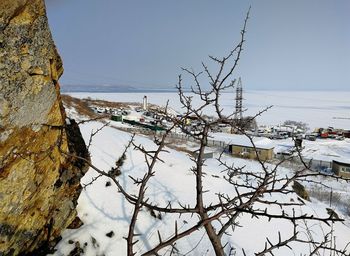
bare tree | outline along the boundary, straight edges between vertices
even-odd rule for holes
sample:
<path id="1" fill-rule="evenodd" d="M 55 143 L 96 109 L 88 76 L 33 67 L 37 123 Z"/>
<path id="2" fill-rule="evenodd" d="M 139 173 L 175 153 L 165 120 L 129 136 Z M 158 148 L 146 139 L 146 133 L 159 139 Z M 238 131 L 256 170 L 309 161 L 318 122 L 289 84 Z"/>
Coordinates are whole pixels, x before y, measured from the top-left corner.
<path id="1" fill-rule="evenodd" d="M 312 177 L 322 175 L 339 179 L 339 177 L 313 172 L 305 162 L 301 169 L 287 176 L 279 174 L 278 170 L 284 160 L 271 167 L 262 160 L 259 152 L 255 146 L 253 138 L 248 135 L 244 129 L 235 125 L 234 118 L 235 112 L 224 116 L 220 101 L 222 92 L 232 89 L 237 81 L 232 78 L 241 56 L 245 39 L 247 21 L 249 16 L 249 11 L 245 19 L 239 42 L 227 55 L 221 58 L 208 56 L 218 67 L 217 72 L 213 73 L 206 64 L 202 63 L 202 71 L 197 73 L 191 69 L 183 68 L 183 72 L 192 80 L 191 93 L 185 93 L 182 74 L 178 77 L 177 88 L 180 101 L 185 112 L 181 119 L 169 116 L 166 109 L 163 114 L 165 118 L 172 120 L 173 125 L 162 134 L 154 137 L 154 142 L 158 148 L 154 150 L 150 150 L 141 145 L 136 144 L 133 136 L 119 159 L 124 159 L 127 150 L 132 149 L 142 152 L 147 166 L 147 170 L 142 178 L 130 177 L 138 188 L 138 193 L 134 195 L 125 191 L 114 171 L 103 171 L 89 162 L 90 166 L 99 174 L 96 179 L 102 176 L 109 177 L 118 188 L 125 198 L 133 207 L 133 213 L 126 238 L 128 256 L 136 255 L 134 247 L 140 234 L 136 233 L 135 228 L 141 208 L 146 208 L 154 213 L 169 214 L 188 214 L 199 219 L 195 224 L 180 232 L 175 220 L 173 235 L 164 239 L 158 230 L 158 244 L 149 250 L 142 253 L 142 255 L 161 255 L 163 249 L 169 247 L 175 248 L 175 243 L 179 240 L 196 232 L 200 229 L 204 229 L 207 236 L 216 255 L 233 255 L 238 253 L 232 244 L 224 243 L 224 237 L 229 235 L 228 229 L 234 230 L 239 226 L 238 219 L 243 215 L 249 215 L 253 218 L 264 218 L 268 221 L 275 219 L 281 219 L 291 222 L 291 235 L 285 239 L 279 232 L 277 242 L 267 238 L 260 252 L 256 252 L 255 255 L 274 255 L 274 251 L 284 247 L 292 249 L 291 244 L 295 243 L 310 244 L 310 255 L 317 255 L 321 252 L 331 252 L 337 255 L 348 255 L 348 248 L 339 249 L 332 245 L 332 231 L 324 235 L 324 240 L 320 241 L 315 240 L 310 232 L 307 240 L 300 233 L 300 225 L 310 222 L 321 222 L 330 225 L 335 222 L 344 221 L 335 214 L 331 214 L 326 217 L 319 217 L 309 214 L 299 213 L 294 209 L 305 204 L 304 200 L 301 195 L 298 201 L 292 201 L 282 202 L 271 199 L 273 195 L 280 194 L 286 195 L 295 193 L 293 186 L 301 182 L 312 182 Z M 190 168 L 194 175 L 194 185 L 196 189 L 196 200 L 195 205 L 189 205 L 179 202 L 180 206 L 176 207 L 170 202 L 166 205 L 161 205 L 157 202 L 153 202 L 148 198 L 146 193 L 149 181 L 156 174 L 155 167 L 157 163 L 163 161 L 160 157 L 160 152 L 166 152 L 166 139 L 175 128 L 179 128 L 185 134 L 196 140 L 200 146 L 195 155 L 190 157 L 194 165 Z M 206 189 L 203 184 L 205 160 L 204 156 L 211 130 L 220 123 L 230 124 L 234 129 L 238 130 L 248 138 L 253 146 L 261 170 L 251 171 L 242 167 L 238 168 L 224 160 L 224 152 L 217 158 L 218 164 L 224 168 L 226 182 L 230 184 L 235 193 L 231 195 L 217 193 L 217 200 L 212 202 L 208 206 L 205 202 Z M 186 124 L 186 119 L 195 116 L 200 123 L 197 129 L 190 130 Z M 209 118 L 203 114 L 208 107 L 215 107 L 215 119 Z M 280 207 L 280 213 L 271 213 L 268 208 L 272 205 Z M 203 86 L 200 81 L 204 74 L 208 80 L 208 87 Z M 268 107 L 249 119 L 249 123 L 268 109 Z M 117 161 L 114 169 L 120 169 L 123 161 Z M 199 98 L 200 104 L 194 104 L 194 97 Z M 246 255 L 245 249 L 240 254 Z"/>

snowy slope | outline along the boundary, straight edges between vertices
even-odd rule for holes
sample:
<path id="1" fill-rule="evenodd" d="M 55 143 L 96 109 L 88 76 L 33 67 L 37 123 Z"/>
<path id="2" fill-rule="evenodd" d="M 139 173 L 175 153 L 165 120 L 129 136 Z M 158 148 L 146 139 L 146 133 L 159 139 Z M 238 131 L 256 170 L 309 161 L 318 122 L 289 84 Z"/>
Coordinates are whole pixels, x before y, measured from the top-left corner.
<path id="1" fill-rule="evenodd" d="M 128 228 L 133 208 L 122 196 L 114 185 L 106 186 L 108 178 L 101 177 L 85 188 L 81 194 L 78 203 L 78 215 L 85 224 L 77 230 L 66 230 L 63 234 L 63 239 L 58 245 L 56 255 L 67 255 L 74 247 L 74 243 L 78 241 L 84 250 L 84 255 L 126 255 L 126 240 L 122 238 L 127 236 Z M 147 195 L 151 202 L 157 202 L 161 206 L 165 206 L 170 200 L 176 207 L 176 202 L 180 201 L 187 204 L 195 205 L 195 177 L 189 170 L 193 164 L 185 153 L 169 149 L 169 153 L 161 153 L 164 163 L 159 162 L 156 166 L 156 175 L 150 181 Z M 240 227 L 229 231 L 232 236 L 226 238 L 229 243 L 237 249 L 237 255 L 242 255 L 242 247 L 248 255 L 263 249 L 266 236 L 276 243 L 278 239 L 278 231 L 282 232 L 282 238 L 286 238 L 291 235 L 292 230 L 289 221 L 275 220 L 268 222 L 267 218 L 252 219 L 250 215 L 241 215 L 239 221 Z M 158 244 L 157 230 L 159 229 L 164 239 L 174 233 L 174 223 L 176 219 L 180 232 L 198 221 L 197 216 L 183 215 L 163 215 L 161 220 L 152 217 L 148 211 L 143 209 L 138 219 L 136 231 L 142 235 L 137 238 L 141 240 L 135 245 L 137 256 Z M 114 164 L 121 154 L 131 135 L 110 127 L 106 127 L 95 136 L 90 150 L 93 164 L 103 170 L 108 171 Z M 217 200 L 216 192 L 222 192 L 234 195 L 233 187 L 221 178 L 224 174 L 216 159 L 210 159 L 206 161 L 204 184 L 204 190 L 210 190 L 205 196 L 207 204 Z M 127 158 L 122 168 L 122 173 L 118 178 L 120 182 L 129 193 L 137 193 L 137 188 L 129 177 L 129 174 L 140 178 L 144 175 L 146 168 L 143 156 L 140 152 L 130 149 L 127 153 Z M 183 255 L 214 255 L 207 237 L 201 229 L 177 242 L 176 246 Z M 334 223 L 334 234 L 337 240 L 337 248 L 343 248 L 350 240 L 350 229 L 349 220 L 346 223 Z M 317 216 L 327 217 L 325 205 L 316 201 L 316 203 L 306 202 L 305 206 L 296 208 L 297 213 L 311 213 Z M 293 244 L 293 252 L 287 248 L 280 249 L 275 255 L 293 255 L 308 254 L 309 250 L 308 244 Z M 225 160 L 255 171 L 260 171 L 260 167 L 257 162 L 226 156 Z M 313 231 L 313 238 L 317 240 L 322 238 L 329 229 L 327 225 L 315 222 L 307 223 Z M 91 131 L 97 129 L 104 124 L 97 122 L 84 123 L 81 128 L 84 139 L 88 142 Z M 148 138 L 137 136 L 135 141 L 149 148 L 155 148 L 153 142 Z M 91 168 L 81 181 L 82 185 L 89 183 L 98 174 Z M 274 195 L 273 199 L 285 202 L 298 199 L 296 195 Z M 280 208 L 272 206 L 268 208 L 268 213 L 280 213 Z M 289 175 L 290 170 L 280 168 L 279 175 Z M 169 255 L 170 251 L 166 249 L 161 252 L 161 255 Z M 302 236 L 307 236 L 306 230 L 300 230 Z M 107 236 L 112 230 L 115 235 L 111 237 Z"/>

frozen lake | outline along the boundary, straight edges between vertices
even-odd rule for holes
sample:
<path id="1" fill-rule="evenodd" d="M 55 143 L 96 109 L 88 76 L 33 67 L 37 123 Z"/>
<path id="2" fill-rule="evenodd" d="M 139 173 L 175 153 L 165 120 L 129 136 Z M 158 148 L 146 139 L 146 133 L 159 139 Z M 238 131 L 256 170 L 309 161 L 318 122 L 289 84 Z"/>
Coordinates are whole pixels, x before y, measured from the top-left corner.
<path id="1" fill-rule="evenodd" d="M 350 129 L 350 92 L 314 91 L 245 91 L 243 94 L 244 99 L 242 108 L 247 109 L 243 115 L 254 115 L 271 104 L 273 107 L 257 119 L 258 125 L 276 125 L 282 123 L 286 120 L 302 121 L 308 124 L 311 129 L 318 127 L 325 127 L 332 126 L 338 128 Z M 142 102 L 144 95 L 147 95 L 149 102 L 155 104 L 163 106 L 169 99 L 169 105 L 173 108 L 181 113 L 181 106 L 178 99 L 178 95 L 174 92 L 130 92 L 124 93 L 120 92 L 116 93 L 88 93 L 81 92 L 77 93 L 69 93 L 72 97 L 83 98 L 90 97 L 94 99 L 102 99 L 110 101 L 125 102 Z M 221 97 L 221 104 L 226 114 L 234 112 L 235 100 L 235 93 L 223 93 Z M 214 110 L 210 109 L 206 113 L 209 114 Z"/>

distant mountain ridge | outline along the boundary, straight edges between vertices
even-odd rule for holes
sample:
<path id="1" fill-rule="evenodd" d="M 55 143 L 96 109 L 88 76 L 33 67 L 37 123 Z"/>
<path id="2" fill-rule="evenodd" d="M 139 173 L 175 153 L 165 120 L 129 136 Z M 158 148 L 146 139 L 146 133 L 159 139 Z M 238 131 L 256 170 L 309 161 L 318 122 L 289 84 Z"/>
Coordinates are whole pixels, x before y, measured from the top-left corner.
<path id="1" fill-rule="evenodd" d="M 125 92 L 174 92 L 177 90 L 174 88 L 157 88 L 137 87 L 126 85 L 88 85 L 90 86 L 82 85 L 61 85 L 61 90 L 63 93 L 78 92 L 87 92 L 104 93 Z"/>

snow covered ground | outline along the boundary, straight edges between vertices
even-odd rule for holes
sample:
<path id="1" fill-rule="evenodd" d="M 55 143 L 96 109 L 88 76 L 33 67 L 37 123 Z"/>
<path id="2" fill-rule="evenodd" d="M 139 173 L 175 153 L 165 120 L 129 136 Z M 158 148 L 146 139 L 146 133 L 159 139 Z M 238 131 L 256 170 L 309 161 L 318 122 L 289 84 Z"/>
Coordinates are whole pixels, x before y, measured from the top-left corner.
<path id="1" fill-rule="evenodd" d="M 101 177 L 83 190 L 78 201 L 77 211 L 84 225 L 76 230 L 66 230 L 62 235 L 63 239 L 57 246 L 56 256 L 68 255 L 77 241 L 84 250 L 84 255 L 126 255 L 126 238 L 132 213 L 132 207 L 122 196 L 114 185 L 106 186 L 109 179 L 105 177 Z M 195 177 L 189 170 L 193 164 L 185 153 L 168 149 L 169 153 L 161 153 L 164 163 L 159 162 L 156 166 L 156 174 L 150 181 L 147 196 L 152 201 L 164 206 L 170 201 L 176 206 L 176 202 L 180 202 L 195 205 Z M 292 235 L 292 226 L 288 221 L 278 220 L 269 221 L 265 218 L 253 218 L 249 215 L 242 215 L 238 220 L 240 225 L 234 230 L 229 230 L 230 236 L 225 240 L 237 249 L 237 255 L 242 255 L 242 247 L 249 256 L 255 252 L 263 249 L 267 236 L 273 242 L 278 241 L 278 231 L 281 231 L 282 239 Z M 140 234 L 139 242 L 135 245 L 137 256 L 158 244 L 157 229 L 164 239 L 174 233 L 174 223 L 176 219 L 180 232 L 198 221 L 197 217 L 188 215 L 162 215 L 161 219 L 154 218 L 147 210 L 143 209 L 140 214 L 137 223 L 136 232 Z M 94 137 L 91 149 L 92 163 L 100 169 L 107 171 L 113 166 L 121 154 L 131 135 L 111 127 L 106 127 Z M 207 159 L 205 168 L 204 189 L 210 191 L 204 195 L 206 204 L 217 200 L 216 193 L 221 192 L 229 194 L 235 193 L 233 187 L 223 179 L 222 168 L 215 159 Z M 129 149 L 122 169 L 122 173 L 118 178 L 122 186 L 130 193 L 136 193 L 137 189 L 128 175 L 139 177 L 144 175 L 146 167 L 142 153 Z M 202 228 L 193 234 L 178 241 L 176 245 L 182 255 L 214 255 L 213 251 L 207 237 Z M 346 218 L 345 223 L 334 223 L 333 226 L 338 248 L 343 248 L 350 240 L 350 224 L 349 217 L 338 212 L 339 216 Z M 296 213 L 308 213 L 317 216 L 327 217 L 326 204 L 313 200 L 300 207 L 296 207 Z M 293 249 L 283 248 L 279 250 L 273 255 L 309 255 L 310 249 L 308 245 L 291 243 Z M 225 156 L 225 160 L 238 166 L 243 166 L 247 169 L 259 172 L 261 166 L 255 161 Z M 316 222 L 308 222 L 313 239 L 319 240 L 330 230 L 329 226 Z M 92 130 L 96 130 L 104 124 L 97 122 L 89 122 L 81 125 L 81 130 L 84 138 L 87 142 Z M 136 143 L 141 144 L 148 148 L 155 148 L 153 142 L 148 138 L 141 136 L 136 136 Z M 283 202 L 297 201 L 297 195 L 282 195 L 274 195 L 273 199 Z M 91 168 L 81 181 L 82 185 L 90 183 L 97 173 Z M 281 167 L 278 174 L 283 175 L 290 175 L 290 170 Z M 271 213 L 277 213 L 281 210 L 276 206 L 272 206 L 267 210 Z M 305 229 L 300 229 L 301 236 L 305 238 L 308 234 Z M 161 255 L 170 255 L 170 248 L 162 251 Z M 106 235 L 113 231 L 112 238 Z M 342 185 L 348 189 L 349 185 Z"/>
<path id="2" fill-rule="evenodd" d="M 326 127 L 331 126 L 346 129 L 350 129 L 350 92 L 316 91 L 246 91 L 242 94 L 244 98 L 243 107 L 247 109 L 245 115 L 253 115 L 268 106 L 274 105 L 269 111 L 257 118 L 258 124 L 269 125 L 277 125 L 287 120 L 301 121 L 307 123 L 311 129 L 319 127 Z M 102 99 L 111 101 L 126 102 L 142 102 L 143 96 L 147 95 L 149 102 L 162 106 L 164 106 L 169 99 L 169 105 L 180 112 L 182 112 L 182 110 L 176 93 L 68 93 L 74 97 L 81 98 L 90 97 L 94 99 Z M 221 106 L 228 111 L 234 111 L 235 101 L 235 93 L 223 93 L 221 97 L 222 101 Z"/>
<path id="3" fill-rule="evenodd" d="M 302 156 L 307 159 L 311 159 L 323 161 L 332 162 L 333 160 L 347 163 L 348 161 L 350 164 L 350 139 L 347 138 L 343 140 L 327 139 L 318 139 L 314 141 L 303 140 L 303 144 Z M 294 146 L 294 141 L 290 138 L 286 139 L 280 140 L 271 140 L 275 148 L 275 153 Z"/>

